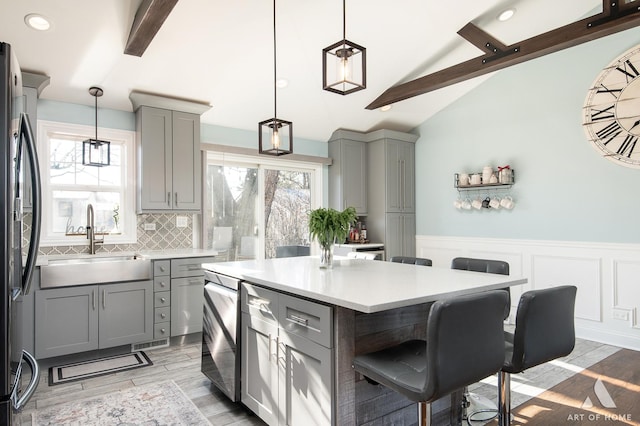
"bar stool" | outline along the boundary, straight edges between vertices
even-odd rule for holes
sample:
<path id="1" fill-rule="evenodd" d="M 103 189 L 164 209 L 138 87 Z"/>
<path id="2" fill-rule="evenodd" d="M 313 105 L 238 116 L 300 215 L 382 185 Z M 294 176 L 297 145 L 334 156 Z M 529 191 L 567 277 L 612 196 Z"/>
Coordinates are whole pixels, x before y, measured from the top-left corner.
<path id="1" fill-rule="evenodd" d="M 418 425 L 431 425 L 431 402 L 436 400 L 454 391 L 495 373 L 500 369 L 504 359 L 504 341 L 502 313 L 507 302 L 507 294 L 503 291 L 495 290 L 436 301 L 432 304 L 427 321 L 427 333 L 426 340 L 410 340 L 383 350 L 356 356 L 353 360 L 354 369 L 368 378 L 393 390 L 418 403 Z M 472 354 L 468 350 L 469 344 L 475 349 Z"/>
<path id="2" fill-rule="evenodd" d="M 527 369 L 567 355 L 571 353 L 575 344 L 575 330 L 574 321 L 575 301 L 577 290 L 576 286 L 560 286 L 552 288 L 525 292 L 520 299 L 517 311 L 515 333 L 505 332 L 505 357 L 504 364 L 498 376 L 499 425 L 503 426 L 511 424 L 511 407 L 510 374 L 520 373 Z"/>
<path id="3" fill-rule="evenodd" d="M 432 260 L 425 258 L 420 258 L 404 256 L 394 256 L 389 260 L 392 262 L 399 263 L 412 264 L 424 266 L 432 266 Z"/>
<path id="4" fill-rule="evenodd" d="M 457 257 L 452 260 L 451 265 L 451 269 L 464 270 L 505 275 L 509 275 L 509 265 L 506 261 L 461 257 Z M 463 408 L 464 412 L 463 416 L 470 425 L 473 416 L 482 413 L 494 413 L 489 417 L 475 420 L 482 421 L 486 421 L 490 420 L 496 416 L 498 407 L 490 400 L 474 393 L 470 392 L 465 388 L 463 395 Z M 509 317 L 511 304 L 510 290 L 508 287 L 503 289 L 508 294 L 508 302 L 505 309 L 503 317 L 505 320 Z"/>

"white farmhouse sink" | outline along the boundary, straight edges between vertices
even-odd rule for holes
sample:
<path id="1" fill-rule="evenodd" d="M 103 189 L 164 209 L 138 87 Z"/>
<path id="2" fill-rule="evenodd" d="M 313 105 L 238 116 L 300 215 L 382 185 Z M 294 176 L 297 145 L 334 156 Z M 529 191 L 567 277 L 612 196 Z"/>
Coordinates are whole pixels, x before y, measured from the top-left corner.
<path id="1" fill-rule="evenodd" d="M 140 256 L 131 254 L 121 255 L 97 255 L 57 259 L 49 259 L 46 265 L 41 266 L 41 277 L 40 288 L 48 288 L 103 283 L 129 281 L 146 280 L 151 278 L 151 261 Z"/>

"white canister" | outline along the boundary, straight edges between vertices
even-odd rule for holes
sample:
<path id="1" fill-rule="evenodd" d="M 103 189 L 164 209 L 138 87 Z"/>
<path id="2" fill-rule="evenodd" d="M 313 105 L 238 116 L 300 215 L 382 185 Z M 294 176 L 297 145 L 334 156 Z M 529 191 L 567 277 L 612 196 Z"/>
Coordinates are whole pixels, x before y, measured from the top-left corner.
<path id="1" fill-rule="evenodd" d="M 493 173 L 493 170 L 491 166 L 486 166 L 483 168 L 482 175 L 482 183 L 484 184 L 488 184 Z"/>
<path id="2" fill-rule="evenodd" d="M 508 165 L 507 167 L 503 167 L 499 168 L 499 172 L 498 177 L 499 182 L 503 184 L 511 184 L 512 182 L 512 172 Z"/>

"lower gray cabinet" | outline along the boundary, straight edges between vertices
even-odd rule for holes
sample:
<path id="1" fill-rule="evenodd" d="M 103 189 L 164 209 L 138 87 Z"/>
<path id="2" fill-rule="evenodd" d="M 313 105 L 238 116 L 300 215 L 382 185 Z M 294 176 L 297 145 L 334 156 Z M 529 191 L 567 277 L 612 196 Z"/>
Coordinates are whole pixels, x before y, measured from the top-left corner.
<path id="1" fill-rule="evenodd" d="M 415 214 L 395 213 L 386 213 L 385 240 L 385 257 L 389 259 L 394 256 L 415 256 Z"/>
<path id="2" fill-rule="evenodd" d="M 334 425 L 332 398 L 333 385 L 332 366 L 333 353 L 331 336 L 332 322 L 332 309 L 327 306 L 282 294 L 277 294 L 277 302 L 271 297 L 263 297 L 266 293 L 259 287 L 242 284 L 242 306 L 241 401 L 270 426 L 279 425 Z M 277 319 L 271 316 L 273 307 L 277 307 Z M 328 346 L 323 346 L 319 341 L 327 342 Z"/>
<path id="3" fill-rule="evenodd" d="M 122 345 L 151 340 L 153 336 L 153 281 L 136 281 L 104 285 L 82 286 L 35 291 L 35 356 L 39 359 Z"/>
<path id="4" fill-rule="evenodd" d="M 177 336 L 202 331 L 203 319 L 203 307 L 204 301 L 203 297 L 204 279 L 202 275 L 194 277 L 171 279 L 171 336 Z"/>

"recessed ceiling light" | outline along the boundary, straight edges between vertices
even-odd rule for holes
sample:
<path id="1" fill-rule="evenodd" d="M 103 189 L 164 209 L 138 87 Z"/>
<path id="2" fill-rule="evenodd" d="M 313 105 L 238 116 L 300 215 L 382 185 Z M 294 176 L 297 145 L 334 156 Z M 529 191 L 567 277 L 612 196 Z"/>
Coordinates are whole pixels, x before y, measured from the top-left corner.
<path id="1" fill-rule="evenodd" d="M 516 9 L 512 8 L 503 11 L 498 15 L 497 19 L 502 22 L 506 21 L 510 19 L 515 15 Z"/>
<path id="2" fill-rule="evenodd" d="M 34 14 L 29 14 L 25 16 L 24 20 L 27 26 L 33 29 L 40 31 L 45 31 L 50 29 L 51 25 L 50 21 L 42 15 L 33 13 Z"/>
<path id="3" fill-rule="evenodd" d="M 389 111 L 392 107 L 392 105 L 388 104 L 390 105 L 385 105 L 381 107 L 380 106 L 380 111 L 384 112 Z"/>
<path id="4" fill-rule="evenodd" d="M 288 86 L 288 81 L 287 79 L 281 78 L 276 81 L 276 87 L 280 88 L 284 88 Z"/>

